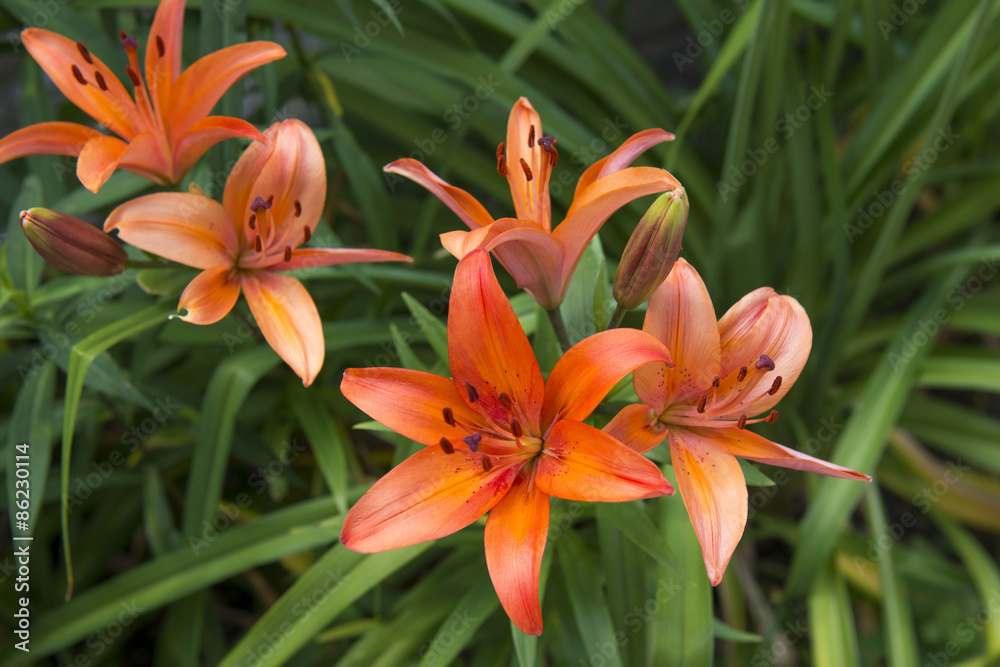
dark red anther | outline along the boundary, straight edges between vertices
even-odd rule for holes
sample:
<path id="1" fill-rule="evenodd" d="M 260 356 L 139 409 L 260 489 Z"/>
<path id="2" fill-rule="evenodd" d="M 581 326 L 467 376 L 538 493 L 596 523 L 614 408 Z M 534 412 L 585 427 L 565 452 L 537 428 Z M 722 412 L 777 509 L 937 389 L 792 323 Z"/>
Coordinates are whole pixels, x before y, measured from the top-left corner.
<path id="1" fill-rule="evenodd" d="M 120 38 L 123 42 L 124 41 L 127 35 L 127 34 L 124 30 L 120 30 Z"/>
<path id="2" fill-rule="evenodd" d="M 531 124 L 528 139 L 528 147 L 533 149 L 535 142 L 535 125 Z"/>
<path id="3" fill-rule="evenodd" d="M 547 135 L 538 139 L 538 143 L 542 148 L 545 151 L 549 154 L 550 165 L 554 167 L 558 161 L 558 152 L 554 146 L 556 142 L 555 138 Z"/>
<path id="4" fill-rule="evenodd" d="M 304 242 L 309 242 L 311 238 L 311 231 L 310 229 L 307 225 L 304 229 Z"/>
<path id="5" fill-rule="evenodd" d="M 248 221 L 248 225 L 251 230 L 255 229 L 256 219 L 256 214 L 252 213 Z"/>
<path id="6" fill-rule="evenodd" d="M 455 452 L 453 445 L 447 438 L 443 437 L 438 441 L 443 450 L 447 454 L 451 454 Z"/>
<path id="7" fill-rule="evenodd" d="M 511 420 L 511 432 L 516 439 L 522 438 L 523 434 L 523 428 L 519 422 L 516 418 Z"/>
<path id="8" fill-rule="evenodd" d="M 108 90 L 108 87 L 104 78 L 100 71 L 95 70 L 94 74 L 96 82 L 102 91 Z"/>
<path id="9" fill-rule="evenodd" d="M 127 34 L 123 31 L 120 32 L 122 46 L 128 49 L 137 49 L 137 41 L 135 37 Z"/>
<path id="10" fill-rule="evenodd" d="M 155 42 L 157 50 L 158 56 L 162 58 L 165 54 L 165 46 L 163 41 L 160 36 L 155 36 Z"/>
<path id="11" fill-rule="evenodd" d="M 707 394 L 703 393 L 699 399 L 696 409 L 698 413 L 704 413 L 706 408 L 707 398 Z"/>
<path id="12" fill-rule="evenodd" d="M 285 246 L 284 253 L 284 260 L 285 262 L 289 262 L 291 260 L 292 256 L 292 251 L 290 246 Z"/>
<path id="13" fill-rule="evenodd" d="M 747 367 L 745 366 L 741 366 L 737 378 L 738 382 L 742 382 L 745 378 L 747 374 Z"/>
<path id="14" fill-rule="evenodd" d="M 468 436 L 463 437 L 463 442 L 468 446 L 471 451 L 476 452 L 478 449 L 480 442 L 482 438 L 481 434 L 476 433 Z"/>
<path id="15" fill-rule="evenodd" d="M 87 48 L 81 43 L 77 41 L 76 45 L 81 55 L 88 64 L 93 64 L 93 59 Z"/>
<path id="16" fill-rule="evenodd" d="M 505 151 L 505 142 L 500 142 L 496 151 L 497 165 L 497 172 L 503 177 L 507 177 L 508 173 L 506 164 Z"/>
<path id="17" fill-rule="evenodd" d="M 260 252 L 262 251 L 262 244 L 261 237 L 257 234 L 255 241 L 255 251 L 259 253 Z"/>
<path id="18" fill-rule="evenodd" d="M 141 86 L 141 80 L 136 72 L 130 66 L 126 66 L 126 72 L 129 78 L 133 85 L 137 88 Z"/>
<path id="19" fill-rule="evenodd" d="M 747 420 L 747 416 L 744 414 L 739 417 L 739 418 L 737 422 L 737 428 L 741 430 L 745 428 Z"/>
<path id="20" fill-rule="evenodd" d="M 524 158 L 520 158 L 520 164 L 525 175 L 526 180 L 530 182 L 534 178 L 531 170 Z"/>
<path id="21" fill-rule="evenodd" d="M 76 65 L 72 65 L 71 70 L 76 80 L 82 85 L 87 85 L 87 81 L 83 76 L 80 70 Z"/>
<path id="22" fill-rule="evenodd" d="M 499 402 L 500 402 L 506 410 L 511 410 L 513 406 L 513 402 L 509 396 L 505 392 L 501 392 L 498 397 Z"/>
<path id="23" fill-rule="evenodd" d="M 479 397 L 477 390 L 467 380 L 465 384 L 467 391 L 470 404 L 477 401 Z"/>
<path id="24" fill-rule="evenodd" d="M 265 200 L 261 196 L 256 196 L 250 206 L 251 210 L 256 213 L 261 208 L 265 209 L 269 209 L 271 205 L 270 202 Z"/>
<path id="25" fill-rule="evenodd" d="M 300 217 L 302 212 L 302 208 L 301 203 L 297 200 L 293 201 L 294 211 L 294 217 Z"/>
<path id="26" fill-rule="evenodd" d="M 782 382 L 782 376 L 777 376 L 772 384 L 771 388 L 769 389 L 767 393 L 772 396 L 776 394 L 779 390 L 781 386 Z"/>
<path id="27" fill-rule="evenodd" d="M 450 426 L 456 426 L 456 421 L 453 414 L 453 410 L 449 407 L 442 408 L 443 417 L 445 422 Z"/>
<path id="28" fill-rule="evenodd" d="M 274 197 L 273 193 L 266 199 L 268 207 L 269 209 L 272 206 L 274 198 Z"/>
<path id="29" fill-rule="evenodd" d="M 775 368 L 775 364 L 771 358 L 767 354 L 762 354 L 754 366 L 759 370 L 766 369 L 766 371 L 773 371 Z"/>
<path id="30" fill-rule="evenodd" d="M 773 423 L 777 421 L 778 415 L 778 410 L 771 410 L 770 414 L 765 418 L 765 422 L 769 423 Z"/>
<path id="31" fill-rule="evenodd" d="M 719 388 L 721 379 L 719 375 L 716 375 L 712 382 L 712 386 L 715 388 Z"/>
<path id="32" fill-rule="evenodd" d="M 484 472 L 489 472 L 493 467 L 493 463 L 491 459 L 483 454 L 481 458 Z"/>

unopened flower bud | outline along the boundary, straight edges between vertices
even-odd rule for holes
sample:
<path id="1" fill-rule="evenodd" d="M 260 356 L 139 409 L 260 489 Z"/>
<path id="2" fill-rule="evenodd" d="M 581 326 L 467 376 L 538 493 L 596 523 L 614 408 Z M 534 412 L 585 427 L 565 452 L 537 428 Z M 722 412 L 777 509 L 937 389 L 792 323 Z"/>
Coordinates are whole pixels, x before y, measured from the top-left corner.
<path id="1" fill-rule="evenodd" d="M 111 276 L 122 272 L 127 266 L 128 258 L 122 246 L 110 235 L 80 219 L 48 209 L 38 207 L 20 212 L 21 227 L 29 242 L 42 258 L 59 269 L 74 274 L 92 276 Z"/>
<path id="2" fill-rule="evenodd" d="M 669 274 L 680 252 L 682 238 L 688 218 L 689 204 L 684 188 L 679 188 L 662 195 L 654 202 L 640 220 L 625 249 L 614 278 L 613 295 L 620 307 L 630 311 L 644 302 Z"/>

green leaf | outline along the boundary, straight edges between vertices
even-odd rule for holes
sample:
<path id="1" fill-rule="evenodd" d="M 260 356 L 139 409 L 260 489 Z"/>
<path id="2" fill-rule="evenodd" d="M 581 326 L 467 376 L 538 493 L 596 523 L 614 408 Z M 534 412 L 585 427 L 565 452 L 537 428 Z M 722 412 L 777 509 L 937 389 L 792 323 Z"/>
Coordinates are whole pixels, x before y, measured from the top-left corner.
<path id="1" fill-rule="evenodd" d="M 494 592 L 491 580 L 485 576 L 479 578 L 477 582 L 457 603 L 429 644 L 418 667 L 446 667 L 454 661 L 466 646 L 476 638 L 476 631 L 499 606 L 499 600 Z"/>
<path id="2" fill-rule="evenodd" d="M 404 292 L 401 295 L 419 329 L 420 333 L 426 337 L 428 342 L 443 362 L 448 363 L 448 350 L 447 327 L 425 307 L 408 293 Z"/>
<path id="3" fill-rule="evenodd" d="M 599 516 L 610 521 L 620 529 L 624 535 L 663 566 L 678 574 L 682 574 L 683 570 L 677 556 L 670 547 L 667 540 L 644 510 L 642 502 L 603 503 L 597 505 L 596 511 Z"/>
<path id="4" fill-rule="evenodd" d="M 20 212 L 43 203 L 43 197 L 41 181 L 37 176 L 28 176 L 23 183 L 21 189 L 12 206 L 8 217 L 7 240 L 4 245 L 8 269 L 16 287 L 24 291 L 30 304 L 38 286 L 45 263 L 28 241 L 20 227 Z"/>
<path id="5" fill-rule="evenodd" d="M 774 486 L 775 482 L 751 463 L 741 458 L 736 458 L 744 475 L 746 486 L 752 486 L 765 487 Z"/>
<path id="6" fill-rule="evenodd" d="M 167 268 L 144 269 L 137 274 L 136 280 L 140 287 L 148 294 L 161 295 L 173 295 L 178 294 L 196 277 L 198 270 L 187 267 L 176 266 Z"/>
<path id="7" fill-rule="evenodd" d="M 850 667 L 860 665 L 858 650 L 858 641 L 849 597 L 845 581 L 834 569 L 831 564 L 821 569 L 810 593 L 808 601 L 811 633 L 811 644 L 814 666 L 819 667 Z"/>
<path id="8" fill-rule="evenodd" d="M 307 436 L 321 472 L 335 500 L 339 512 L 346 513 L 347 509 L 348 470 L 346 448 L 349 438 L 343 426 L 331 416 L 332 412 L 315 390 L 310 390 L 304 387 L 298 387 L 292 393 L 291 403 L 296 416 Z"/>

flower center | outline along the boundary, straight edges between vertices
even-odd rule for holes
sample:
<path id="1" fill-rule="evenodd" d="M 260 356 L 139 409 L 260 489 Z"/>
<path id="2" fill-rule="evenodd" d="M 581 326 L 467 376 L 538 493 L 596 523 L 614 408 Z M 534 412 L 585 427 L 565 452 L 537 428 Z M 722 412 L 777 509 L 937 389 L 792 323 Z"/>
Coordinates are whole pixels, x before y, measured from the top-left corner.
<path id="1" fill-rule="evenodd" d="M 773 396 L 779 391 L 782 384 L 782 376 L 768 376 L 775 368 L 775 362 L 766 354 L 761 354 L 757 360 L 748 365 L 741 366 L 735 374 L 735 379 L 731 376 L 724 381 L 716 375 L 710 386 L 694 403 L 685 403 L 671 406 L 658 417 L 658 425 L 677 425 L 711 427 L 725 427 L 731 425 L 732 419 L 724 419 L 723 415 L 731 414 L 752 395 L 755 388 L 763 382 L 770 382 L 770 387 L 766 393 Z M 774 423 L 778 417 L 778 410 L 773 410 L 764 418 L 749 419 L 746 413 L 741 414 L 736 421 L 737 428 L 742 429 L 747 425 L 761 422 Z"/>
<path id="2" fill-rule="evenodd" d="M 250 205 L 251 213 L 248 219 L 244 237 L 248 245 L 252 247 L 250 258 L 256 266 L 265 261 L 275 263 L 279 261 L 287 262 L 292 259 L 292 248 L 311 240 L 311 232 L 308 226 L 303 228 L 303 237 L 301 241 L 290 243 L 280 232 L 279 225 L 271 211 L 274 201 L 274 195 L 270 194 L 266 199 L 257 195 Z M 293 217 L 298 218 L 302 212 L 301 203 L 296 199 L 293 203 Z"/>

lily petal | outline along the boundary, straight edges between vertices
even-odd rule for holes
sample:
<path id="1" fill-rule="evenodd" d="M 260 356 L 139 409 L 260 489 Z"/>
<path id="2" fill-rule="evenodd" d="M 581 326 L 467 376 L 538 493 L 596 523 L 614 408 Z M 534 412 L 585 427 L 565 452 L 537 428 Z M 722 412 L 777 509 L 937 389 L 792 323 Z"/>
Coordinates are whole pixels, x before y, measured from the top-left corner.
<path id="1" fill-rule="evenodd" d="M 483 417 L 464 402 L 451 379 L 416 370 L 389 368 L 351 368 L 346 370 L 340 388 L 346 398 L 369 416 L 396 432 L 422 445 L 437 445 L 442 437 L 448 438 L 456 450 L 469 450 L 462 440 L 470 432 L 461 425 L 478 426 L 483 424 Z M 485 437 L 480 441 L 479 452 L 489 454 L 510 454 L 510 447 Z M 443 408 L 450 408 L 456 423 L 452 427 L 445 421 Z"/>
<path id="2" fill-rule="evenodd" d="M 232 138 L 246 138 L 260 141 L 264 136 L 256 127 L 244 120 L 222 116 L 210 116 L 197 121 L 189 131 L 178 138 L 174 147 L 172 180 L 177 183 L 207 150 L 219 142 Z"/>
<path id="3" fill-rule="evenodd" d="M 632 167 L 600 178 L 583 191 L 579 190 L 565 220 L 556 227 L 552 234 L 566 246 L 566 259 L 563 265 L 563 283 L 567 284 L 579 260 L 590 241 L 607 219 L 624 205 L 642 196 L 669 191 L 682 186 L 667 170 L 649 167 Z"/>
<path id="4" fill-rule="evenodd" d="M 570 348 L 558 361 L 546 381 L 542 420 L 543 428 L 561 419 L 583 420 L 591 413 L 620 379 L 645 363 L 656 362 L 671 363 L 670 355 L 666 347 L 652 336 L 644 332 L 632 329 L 613 329 L 592 335 Z"/>
<path id="5" fill-rule="evenodd" d="M 670 273 L 650 298 L 643 329 L 665 344 L 671 354 L 677 369 L 669 372 L 664 364 L 652 364 L 636 369 L 634 376 L 634 387 L 639 398 L 659 414 L 668 405 L 687 401 L 698 396 L 709 388 L 715 376 L 720 374 L 720 343 L 714 308 L 706 287 L 695 269 L 683 259 L 678 259 Z"/>
<path id="6" fill-rule="evenodd" d="M 563 244 L 532 221 L 509 218 L 502 218 L 490 225 L 470 232 L 457 231 L 440 234 L 440 238 L 443 246 L 456 257 L 460 259 L 476 248 L 491 250 L 512 277 L 516 280 L 518 287 L 526 291 L 545 308 L 553 309 L 559 305 L 563 288 L 560 282 L 561 271 L 565 250 Z"/>
<path id="7" fill-rule="evenodd" d="M 719 321 L 718 325 L 722 349 L 721 366 L 722 381 L 720 392 L 737 383 L 734 377 L 742 364 L 752 369 L 762 353 L 768 355 L 776 367 L 759 379 L 752 389 L 740 393 L 730 391 L 731 405 L 718 405 L 715 409 L 721 419 L 736 419 L 742 414 L 755 415 L 768 411 L 784 396 L 798 378 L 810 352 L 812 339 L 812 331 L 808 316 L 800 304 L 793 297 L 776 295 L 771 288 L 764 287 L 750 293 L 734 305 Z M 772 395 L 773 378 L 782 377 L 780 386 Z"/>
<path id="8" fill-rule="evenodd" d="M 291 251 L 291 261 L 275 263 L 269 267 L 273 270 L 280 271 L 303 269 L 351 263 L 360 263 L 394 261 L 413 262 L 412 258 L 403 254 L 387 251 L 374 249 L 322 248 L 302 248 Z"/>
<path id="9" fill-rule="evenodd" d="M 722 449 L 711 436 L 704 436 L 683 427 L 670 430 L 671 460 L 675 471 L 678 487 L 700 543 L 708 576 L 713 586 L 719 584 L 731 557 L 743 533 L 747 518 L 748 496 L 742 471 L 735 457 Z"/>
<path id="10" fill-rule="evenodd" d="M 376 482 L 346 515 L 341 535 L 341 542 L 351 550 L 364 553 L 375 553 L 412 545 L 446 536 L 471 524 L 500 501 L 510 488 L 520 465 L 498 465 L 488 472 L 484 471 L 480 455 L 461 450 L 447 455 L 438 444 L 416 452 Z"/>
<path id="11" fill-rule="evenodd" d="M 551 208 L 549 188 L 549 178 L 551 171 L 548 154 L 541 150 L 537 142 L 543 135 L 540 117 L 528 100 L 521 96 L 511 110 L 508 121 L 506 140 L 507 177 L 518 218 L 534 221 L 547 232 L 551 230 Z M 530 181 L 521 164 L 522 159 L 532 175 Z"/>
<path id="12" fill-rule="evenodd" d="M 668 434 L 666 426 L 657 424 L 657 414 L 654 409 L 643 403 L 627 405 L 601 430 L 638 453 L 644 453 L 658 446 L 666 439 Z"/>
<path id="13" fill-rule="evenodd" d="M 305 240 L 304 228 L 314 230 L 322 215 L 326 194 L 326 174 L 322 151 L 312 131 L 303 123 L 295 118 L 271 125 L 264 134 L 269 143 L 256 142 L 245 151 L 228 177 L 223 199 L 225 208 L 249 240 L 258 233 L 265 238 L 267 246 L 279 248 L 286 246 L 297 247 Z M 248 222 L 254 211 L 250 208 L 257 196 L 266 199 L 273 197 L 273 205 L 265 211 L 256 212 L 259 223 L 253 231 L 249 227 Z M 266 230 L 267 225 L 280 225 L 280 232 L 272 238 Z"/>
<path id="14" fill-rule="evenodd" d="M 672 494 L 673 488 L 654 463 L 598 429 L 578 421 L 562 420 L 555 424 L 545 443 L 538 461 L 535 481 L 540 490 L 550 495 L 569 500 L 600 502 L 620 502 Z"/>
<path id="15" fill-rule="evenodd" d="M 500 425 L 510 425 L 512 417 L 517 416 L 526 432 L 539 436 L 539 418 L 544 392 L 544 382 L 532 348 L 505 294 L 497 282 L 488 253 L 484 250 L 475 250 L 460 261 L 455 272 L 448 321 L 449 361 L 453 379 L 458 391 L 474 408 Z M 505 393 L 515 406 L 512 411 L 499 400 L 500 393 Z M 469 386 L 479 395 L 469 396 L 472 392 Z"/>
<path id="16" fill-rule="evenodd" d="M 491 509 L 485 530 L 485 550 L 488 569 L 495 589 L 505 612 L 519 629 L 528 634 L 540 635 L 542 631 L 542 619 L 539 598 L 539 573 L 548 530 L 550 505 L 549 496 L 541 491 L 532 479 L 531 466 L 523 466 L 504 498 Z"/>
<path id="17" fill-rule="evenodd" d="M 653 146 L 674 139 L 674 135 L 659 128 L 652 128 L 634 134 L 609 155 L 590 166 L 581 176 L 578 182 L 574 197 L 574 201 L 580 195 L 598 179 L 628 167 L 641 154 Z"/>
<path id="18" fill-rule="evenodd" d="M 130 142 L 118 161 L 118 166 L 162 184 L 174 182 L 171 172 L 175 171 L 169 146 L 165 145 L 162 137 L 150 131 L 144 131 L 138 135 Z"/>
<path id="19" fill-rule="evenodd" d="M 322 367 L 325 355 L 325 350 L 321 320 L 314 302 L 302 283 L 293 277 L 268 271 L 255 271 L 244 274 L 243 289 L 254 317 L 267 341 L 283 360 L 302 378 L 305 387 L 311 384 Z"/>
<path id="20" fill-rule="evenodd" d="M 491 224 L 493 219 L 480 202 L 467 192 L 444 181 L 418 161 L 408 158 L 402 158 L 387 165 L 383 168 L 383 172 L 401 175 L 415 182 L 431 192 L 447 206 L 472 229 L 483 227 Z"/>
<path id="21" fill-rule="evenodd" d="M 196 324 L 205 325 L 217 322 L 227 315 L 235 305 L 240 292 L 240 279 L 234 276 L 232 268 L 227 266 L 217 266 L 205 270 L 193 279 L 184 290 L 180 298 L 178 309 L 187 311 L 186 315 L 179 315 L 180 319 Z"/>
<path id="22" fill-rule="evenodd" d="M 185 0 L 162 0 L 157 9 L 150 31 L 145 50 L 145 61 L 146 81 L 157 113 L 163 118 L 170 111 L 170 90 L 181 69 L 181 57 Z"/>
<path id="23" fill-rule="evenodd" d="M 40 154 L 77 156 L 90 140 L 103 136 L 100 132 L 84 125 L 66 122 L 44 122 L 24 127 L 0 139 L 0 163 L 30 155 Z"/>
<path id="24" fill-rule="evenodd" d="M 870 482 L 872 478 L 867 475 L 845 467 L 816 458 L 770 441 L 762 436 L 751 431 L 732 428 L 712 429 L 710 433 L 702 431 L 701 435 L 714 438 L 726 448 L 730 454 L 767 464 L 841 478 L 866 481 Z"/>
<path id="25" fill-rule="evenodd" d="M 90 191 L 96 193 L 112 174 L 129 145 L 119 138 L 101 134 L 93 138 L 84 146 L 79 155 L 77 163 L 77 175 L 82 184 Z"/>
<path id="26" fill-rule="evenodd" d="M 103 62 L 88 52 L 89 61 L 85 58 L 76 42 L 56 33 L 44 29 L 30 28 L 23 31 L 21 35 L 22 41 L 27 50 L 65 96 L 79 108 L 115 133 L 127 140 L 132 138 L 143 123 L 140 119 L 134 101 L 119 80 Z M 97 83 L 95 72 L 99 72 L 107 89 L 102 89 Z M 74 73 L 74 67 L 86 83 L 81 83 Z"/>
<path id="27" fill-rule="evenodd" d="M 224 93 L 240 78 L 253 69 L 286 56 L 283 47 L 271 42 L 249 42 L 228 47 L 204 56 L 187 68 L 174 82 L 170 97 L 170 115 L 175 136 L 185 133 L 200 119 L 206 117 Z"/>
<path id="28" fill-rule="evenodd" d="M 103 227 L 106 232 L 117 229 L 121 239 L 132 245 L 170 260 L 197 268 L 206 269 L 217 266 L 232 266 L 233 260 L 227 248 L 236 245 L 231 223 L 220 204 L 203 195 L 187 193 L 159 193 L 136 198 L 112 210 Z"/>

